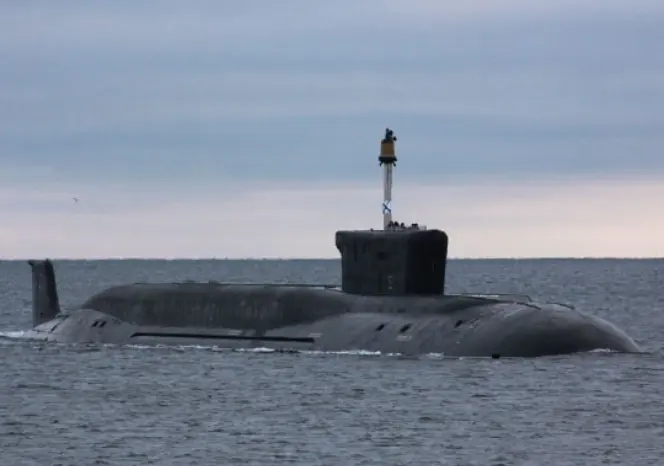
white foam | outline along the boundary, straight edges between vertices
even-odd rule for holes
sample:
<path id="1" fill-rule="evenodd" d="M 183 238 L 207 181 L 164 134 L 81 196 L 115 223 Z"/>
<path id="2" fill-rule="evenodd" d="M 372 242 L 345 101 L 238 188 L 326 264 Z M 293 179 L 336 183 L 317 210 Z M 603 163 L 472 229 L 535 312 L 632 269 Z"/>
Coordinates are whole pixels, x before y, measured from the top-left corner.
<path id="1" fill-rule="evenodd" d="M 8 339 L 21 340 L 47 340 L 47 335 L 42 332 L 37 331 L 33 330 L 20 330 L 18 331 L 8 331 L 0 332 L 0 338 Z"/>
<path id="2" fill-rule="evenodd" d="M 383 357 L 401 357 L 408 356 L 401 353 L 383 353 L 379 351 L 357 350 L 330 351 L 291 349 L 290 348 L 278 349 L 264 347 L 248 348 L 233 348 L 204 345 L 172 345 L 158 344 L 154 345 L 134 344 L 117 345 L 113 344 L 101 344 L 98 346 L 109 347 L 116 347 L 129 348 L 139 350 L 157 350 L 184 351 L 192 350 L 222 352 L 251 353 L 293 353 L 317 356 L 331 356 L 335 355 L 342 356 Z M 42 341 L 47 340 L 48 336 L 46 333 L 33 330 L 20 330 L 16 331 L 8 331 L 0 332 L 0 339 L 11 340 Z M 429 353 L 416 357 L 431 359 L 487 359 L 487 357 L 454 357 L 446 356 L 442 353 Z M 586 353 L 598 353 L 602 354 L 611 353 L 617 353 L 609 348 L 591 350 Z"/>
<path id="3" fill-rule="evenodd" d="M 614 353 L 618 351 L 606 348 L 599 348 L 597 349 L 596 349 L 588 351 L 588 353 Z"/>

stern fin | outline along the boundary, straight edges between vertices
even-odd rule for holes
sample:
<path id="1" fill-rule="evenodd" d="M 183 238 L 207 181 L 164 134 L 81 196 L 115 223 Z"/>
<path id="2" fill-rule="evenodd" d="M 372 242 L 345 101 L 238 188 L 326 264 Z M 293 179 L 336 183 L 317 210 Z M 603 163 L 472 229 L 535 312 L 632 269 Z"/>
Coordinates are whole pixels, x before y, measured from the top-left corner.
<path id="1" fill-rule="evenodd" d="M 39 325 L 52 319 L 60 313 L 60 307 L 54 269 L 51 260 L 48 259 L 44 260 L 32 260 L 28 261 L 32 271 L 32 316 L 33 326 Z"/>

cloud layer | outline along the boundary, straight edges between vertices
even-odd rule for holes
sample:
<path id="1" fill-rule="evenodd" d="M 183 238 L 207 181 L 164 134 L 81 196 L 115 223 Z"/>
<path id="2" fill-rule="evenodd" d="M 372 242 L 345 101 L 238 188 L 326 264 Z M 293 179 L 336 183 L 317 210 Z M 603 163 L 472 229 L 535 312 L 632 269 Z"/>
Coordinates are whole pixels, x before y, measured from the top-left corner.
<path id="1" fill-rule="evenodd" d="M 72 192 L 66 189 L 30 190 L 20 189 L 0 189 L 0 209 L 3 213 L 3 224 L 0 228 L 0 244 L 5 258 L 53 257 L 76 258 L 139 257 L 215 257 L 222 258 L 269 257 L 338 258 L 333 236 L 336 229 L 381 228 L 380 188 L 361 185 L 283 187 L 276 184 L 270 187 L 234 185 L 214 190 L 208 187 L 187 193 L 145 192 L 140 190 L 94 189 L 76 194 L 81 197 L 78 203 L 72 202 Z M 664 187 L 659 179 L 644 178 L 627 182 L 623 180 L 525 180 L 519 183 L 499 181 L 441 186 L 400 185 L 395 192 L 395 218 L 406 223 L 416 222 L 445 230 L 450 236 L 450 255 L 454 257 L 664 257 L 664 244 L 660 238 L 664 227 Z"/>
<path id="2" fill-rule="evenodd" d="M 6 202 L 1 203 L 0 256 L 47 255 L 269 255 L 334 256 L 330 230 L 342 225 L 369 226 L 379 193 L 370 189 L 378 180 L 375 157 L 384 126 L 392 126 L 399 138 L 398 183 L 413 196 L 428 194 L 447 200 L 449 185 L 468 190 L 441 214 L 437 201 L 423 207 L 413 197 L 403 201 L 421 222 L 443 227 L 451 222 L 463 235 L 456 255 L 590 255 L 657 254 L 659 243 L 646 241 L 633 251 L 615 235 L 614 240 L 545 241 L 505 248 L 465 239 L 492 233 L 504 219 L 506 239 L 524 231 L 512 217 L 469 217 L 461 212 L 482 206 L 507 215 L 499 206 L 521 206 L 520 221 L 547 232 L 553 227 L 536 212 L 566 202 L 568 193 L 549 188 L 544 202 L 536 186 L 562 182 L 574 192 L 589 183 L 596 187 L 591 196 L 614 196 L 619 188 L 633 206 L 631 224 L 649 227 L 653 188 L 664 174 L 664 55 L 658 50 L 664 41 L 664 4 L 658 1 L 579 0 L 544 3 L 521 0 L 452 2 L 379 0 L 326 4 L 308 1 L 199 1 L 182 3 L 170 0 L 149 7 L 135 2 L 8 2 L 0 6 L 0 169 Z M 264 222 L 274 225 L 274 216 L 312 224 L 305 229 L 285 230 L 259 247 L 246 237 Z M 624 233 L 622 223 L 609 225 L 590 211 L 567 219 L 569 229 L 588 239 L 603 228 Z M 503 203 L 494 184 L 520 186 L 529 205 Z M 48 219 L 52 243 L 44 242 L 36 222 Z M 220 211 L 234 222 L 232 228 L 206 218 Z M 170 240 L 160 245 L 149 239 L 159 228 Z M 85 199 L 76 208 L 88 213 L 70 212 L 69 196 Z M 121 232 L 139 220 L 144 236 Z M 333 221 L 317 204 L 335 206 Z M 110 205 L 122 205 L 122 211 L 105 218 Z M 263 206 L 269 200 L 279 199 L 267 213 Z M 143 211 L 142 203 L 163 206 Z M 290 245 L 295 234 L 308 238 Z M 349 202 L 339 209 L 339 196 Z"/>

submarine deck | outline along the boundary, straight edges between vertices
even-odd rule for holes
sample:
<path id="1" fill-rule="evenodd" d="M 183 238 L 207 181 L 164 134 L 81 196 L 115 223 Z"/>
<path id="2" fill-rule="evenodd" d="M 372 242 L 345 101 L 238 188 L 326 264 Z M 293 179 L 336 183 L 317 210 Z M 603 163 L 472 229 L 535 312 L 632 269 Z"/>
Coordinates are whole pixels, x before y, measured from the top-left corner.
<path id="1" fill-rule="evenodd" d="M 534 302 L 529 295 L 509 293 L 465 293 L 445 294 L 441 293 L 422 295 L 367 295 L 353 294 L 344 292 L 339 284 L 315 284 L 299 283 L 295 284 L 289 283 L 221 282 L 211 280 L 207 282 L 186 281 L 165 283 L 137 282 L 132 284 L 113 286 L 91 297 L 88 301 L 106 295 L 115 295 L 124 294 L 136 297 L 140 296 L 147 297 L 157 293 L 174 293 L 178 292 L 189 293 L 216 293 L 226 289 L 235 288 L 249 290 L 264 289 L 293 291 L 310 290 L 323 290 L 334 291 L 347 296 L 364 297 L 371 297 L 383 299 L 392 299 L 396 298 L 411 299 L 434 298 L 438 300 L 448 299 L 473 298 L 504 302 L 523 303 L 529 303 Z"/>
<path id="2" fill-rule="evenodd" d="M 145 326 L 254 329 L 272 329 L 285 326 L 309 323 L 330 317 L 344 314 L 365 312 L 383 314 L 432 315 L 450 315 L 473 308 L 489 308 L 498 304 L 520 305 L 537 308 L 529 299 L 507 299 L 496 296 L 459 295 L 393 296 L 356 295 L 343 292 L 335 285 L 248 284 L 180 282 L 176 283 L 141 283 L 112 287 L 92 297 L 80 307 L 95 310 L 129 323 Z"/>

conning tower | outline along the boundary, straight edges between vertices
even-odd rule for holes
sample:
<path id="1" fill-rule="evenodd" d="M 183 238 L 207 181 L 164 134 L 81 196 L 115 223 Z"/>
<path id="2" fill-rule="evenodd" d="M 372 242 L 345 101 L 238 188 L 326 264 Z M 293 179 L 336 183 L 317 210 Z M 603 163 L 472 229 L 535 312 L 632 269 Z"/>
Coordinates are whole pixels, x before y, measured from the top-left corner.
<path id="1" fill-rule="evenodd" d="M 440 230 L 429 230 L 416 224 L 407 225 L 392 220 L 392 196 L 393 170 L 396 165 L 395 138 L 393 131 L 387 128 L 380 148 L 379 165 L 383 167 L 383 230 L 343 231 L 336 231 L 336 246 L 341 255 L 342 267 L 342 290 L 347 293 L 363 295 L 435 295 L 444 293 L 445 275 L 448 245 L 448 235 Z"/>

